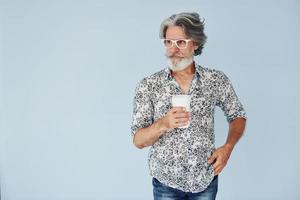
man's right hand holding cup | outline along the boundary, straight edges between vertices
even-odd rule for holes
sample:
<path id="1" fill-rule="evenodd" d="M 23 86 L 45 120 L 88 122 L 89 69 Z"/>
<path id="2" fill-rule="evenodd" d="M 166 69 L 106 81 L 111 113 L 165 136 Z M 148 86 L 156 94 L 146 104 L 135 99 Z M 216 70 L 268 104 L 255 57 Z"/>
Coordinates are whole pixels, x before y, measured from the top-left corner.
<path id="1" fill-rule="evenodd" d="M 191 112 L 187 111 L 185 107 L 172 107 L 168 112 L 162 119 L 161 117 L 161 125 L 164 129 L 168 131 L 172 129 L 177 128 L 188 125 L 188 124 L 191 119 Z"/>

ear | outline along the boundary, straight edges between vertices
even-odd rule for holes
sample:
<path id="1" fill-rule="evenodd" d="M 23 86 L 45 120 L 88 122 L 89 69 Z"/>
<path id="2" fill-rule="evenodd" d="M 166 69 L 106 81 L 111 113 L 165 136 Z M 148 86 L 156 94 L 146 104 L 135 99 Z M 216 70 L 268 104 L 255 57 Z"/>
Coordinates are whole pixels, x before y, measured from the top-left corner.
<path id="1" fill-rule="evenodd" d="M 194 51 L 199 48 L 199 44 L 198 46 L 194 41 L 193 49 L 194 47 Z"/>

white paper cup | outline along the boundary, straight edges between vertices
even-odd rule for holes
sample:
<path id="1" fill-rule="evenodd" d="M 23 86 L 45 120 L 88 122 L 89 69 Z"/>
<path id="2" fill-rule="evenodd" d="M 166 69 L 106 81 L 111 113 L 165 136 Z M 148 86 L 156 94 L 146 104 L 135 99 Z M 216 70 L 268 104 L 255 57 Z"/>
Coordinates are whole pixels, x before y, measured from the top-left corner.
<path id="1" fill-rule="evenodd" d="M 190 106 L 191 96 L 189 95 L 173 95 L 172 98 L 172 106 L 175 107 L 185 107 L 186 109 L 186 111 L 190 111 Z M 180 128 L 185 128 L 189 127 L 190 123 L 190 120 L 187 125 L 179 127 Z"/>

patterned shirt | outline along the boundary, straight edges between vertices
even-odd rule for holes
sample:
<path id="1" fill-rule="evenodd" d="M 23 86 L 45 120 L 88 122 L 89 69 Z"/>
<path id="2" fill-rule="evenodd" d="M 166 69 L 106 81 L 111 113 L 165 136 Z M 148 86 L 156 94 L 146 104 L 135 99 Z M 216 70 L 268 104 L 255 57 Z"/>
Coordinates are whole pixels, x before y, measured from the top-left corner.
<path id="1" fill-rule="evenodd" d="M 200 192 L 206 189 L 214 177 L 213 165 L 208 163 L 208 157 L 211 156 L 215 149 L 214 120 L 215 107 L 218 106 L 222 109 L 228 122 L 240 117 L 246 118 L 246 113 L 234 90 L 228 77 L 221 71 L 213 69 L 201 67 L 200 65 L 195 64 L 196 70 L 190 87 L 188 93 L 191 97 L 191 102 L 190 107 L 192 116 L 189 127 L 185 129 L 176 128 L 168 131 L 164 134 L 151 146 L 148 157 L 148 164 L 150 171 L 150 175 L 154 177 L 164 184 L 174 188 L 179 189 L 185 192 Z M 133 115 L 131 127 L 132 137 L 139 128 L 147 127 L 160 118 L 164 117 L 171 108 L 171 101 L 172 95 L 184 94 L 177 81 L 172 76 L 169 67 L 162 70 L 142 79 L 138 84 L 135 90 L 135 95 L 133 103 Z"/>

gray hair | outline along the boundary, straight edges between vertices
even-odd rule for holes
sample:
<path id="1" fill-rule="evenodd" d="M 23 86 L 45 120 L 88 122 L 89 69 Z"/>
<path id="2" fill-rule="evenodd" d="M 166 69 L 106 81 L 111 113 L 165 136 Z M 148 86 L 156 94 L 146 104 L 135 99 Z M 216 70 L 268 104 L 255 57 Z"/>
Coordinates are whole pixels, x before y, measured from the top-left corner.
<path id="1" fill-rule="evenodd" d="M 184 13 L 174 14 L 172 15 L 161 23 L 160 29 L 160 33 L 159 35 L 161 39 L 165 38 L 167 29 L 170 26 L 178 26 L 182 27 L 184 31 L 186 36 L 193 39 L 193 40 L 197 46 L 200 46 L 194 51 L 194 55 L 196 56 L 201 54 L 205 43 L 207 39 L 207 37 L 204 32 L 204 20 L 201 20 L 198 13 L 192 12 L 194 13 L 182 12 Z"/>

